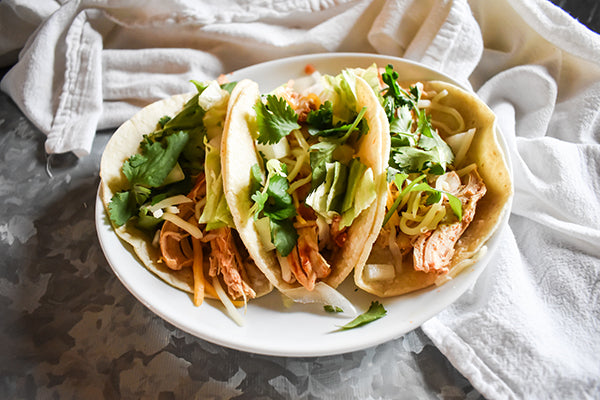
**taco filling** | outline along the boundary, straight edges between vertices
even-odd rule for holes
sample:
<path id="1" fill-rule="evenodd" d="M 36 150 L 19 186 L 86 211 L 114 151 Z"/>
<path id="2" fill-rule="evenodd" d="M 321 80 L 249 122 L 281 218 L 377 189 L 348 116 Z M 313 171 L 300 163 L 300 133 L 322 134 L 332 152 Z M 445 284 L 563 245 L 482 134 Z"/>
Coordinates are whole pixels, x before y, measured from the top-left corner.
<path id="1" fill-rule="evenodd" d="M 269 291 L 270 287 L 249 256 L 235 229 L 230 211 L 224 198 L 220 154 L 222 132 L 233 84 L 219 84 L 215 81 L 207 82 L 194 82 L 198 90 L 173 117 L 163 115 L 150 133 L 141 133 L 138 127 L 115 132 L 115 144 L 108 144 L 102 171 L 104 198 L 110 218 L 118 234 L 132 245 L 146 266 L 166 281 L 181 289 L 192 292 L 195 305 L 201 305 L 205 296 L 220 299 L 238 323 L 242 321 L 232 308 Z M 131 143 L 132 139 L 123 135 L 137 135 L 142 139 L 137 149 L 133 148 L 120 168 L 122 175 L 116 176 L 115 161 L 110 155 L 125 150 L 116 148 L 123 139 Z"/>
<path id="2" fill-rule="evenodd" d="M 299 89 L 291 81 L 267 95 L 241 96 L 233 107 L 250 122 L 238 123 L 246 126 L 247 142 L 243 142 L 244 129 L 226 129 L 227 153 L 235 154 L 237 148 L 248 155 L 246 161 L 250 182 L 241 194 L 235 190 L 235 184 L 228 184 L 237 169 L 225 174 L 226 195 L 232 191 L 230 205 L 241 211 L 240 224 L 253 221 L 242 237 L 250 249 L 259 247 L 269 279 L 283 291 L 300 286 L 312 292 L 320 281 L 335 288 L 367 254 L 363 250 L 370 247 L 375 238 L 370 232 L 379 200 L 377 194 L 386 182 L 382 154 L 387 149 L 379 134 L 380 126 L 371 127 L 371 121 L 379 122 L 375 115 L 380 108 L 373 90 L 365 80 L 369 77 L 377 83 L 377 69 L 373 67 L 367 70 L 346 70 L 336 76 L 318 76 L 315 84 L 303 90 Z"/>
<path id="3" fill-rule="evenodd" d="M 385 110 L 390 128 L 391 145 L 387 177 L 387 199 L 382 227 L 366 265 L 355 270 L 355 281 L 363 289 L 382 296 L 390 296 L 405 293 L 444 281 L 472 263 L 499 221 L 499 217 L 511 191 L 506 168 L 494 137 L 493 114 L 472 96 L 452 85 L 440 82 L 420 82 L 402 86 L 397 81 L 398 74 L 391 65 L 381 71 L 382 96 L 381 101 Z"/>

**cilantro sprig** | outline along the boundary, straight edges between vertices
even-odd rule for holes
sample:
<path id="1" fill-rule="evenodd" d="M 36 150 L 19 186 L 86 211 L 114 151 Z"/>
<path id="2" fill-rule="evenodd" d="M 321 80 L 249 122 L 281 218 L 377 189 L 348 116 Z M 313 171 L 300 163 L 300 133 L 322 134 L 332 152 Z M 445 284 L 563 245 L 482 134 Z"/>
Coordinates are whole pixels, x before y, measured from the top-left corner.
<path id="1" fill-rule="evenodd" d="M 422 172 L 426 170 L 430 173 L 443 174 L 454 161 L 454 155 L 451 149 L 432 126 L 430 118 L 423 109 L 419 109 L 418 104 L 422 94 L 419 86 L 413 85 L 407 92 L 397 84 L 398 73 L 393 70 L 393 65 L 387 65 L 381 79 L 387 84 L 384 95 L 384 104 L 390 125 L 391 142 L 390 167 L 399 172 L 405 173 Z"/>
<path id="2" fill-rule="evenodd" d="M 154 220 L 148 222 L 151 217 L 142 209 L 142 205 L 153 200 L 156 196 L 164 196 L 174 189 L 183 194 L 189 185 L 189 179 L 185 178 L 184 182 L 168 185 L 164 183 L 168 175 L 178 163 L 184 171 L 186 176 L 202 171 L 205 153 L 204 141 L 206 130 L 203 121 L 205 111 L 198 105 L 198 97 L 206 87 L 194 81 L 199 93 L 186 102 L 182 110 L 173 117 L 164 116 L 158 120 L 156 130 L 144 136 L 140 144 L 140 152 L 131 156 L 122 166 L 122 170 L 128 181 L 128 189 L 117 193 L 113 196 L 109 204 L 109 217 L 118 226 L 124 225 L 129 219 L 135 216 L 139 216 L 138 225 L 142 227 L 156 225 Z"/>
<path id="3" fill-rule="evenodd" d="M 122 170 L 130 184 L 130 189 L 124 192 L 115 193 L 109 204 L 110 219 L 118 226 L 125 224 L 128 220 L 139 212 L 139 208 L 151 195 L 153 189 L 161 186 L 169 173 L 175 166 L 182 151 L 189 139 L 188 133 L 182 131 L 168 136 L 165 140 L 165 145 L 159 142 L 143 141 L 141 145 L 141 153 L 133 155 L 124 163 Z"/>
<path id="4" fill-rule="evenodd" d="M 383 317 L 387 314 L 387 311 L 382 304 L 377 301 L 372 301 L 370 306 L 368 310 L 354 319 L 348 323 L 340 327 L 341 330 L 347 330 L 359 327 L 374 321 Z"/>
<path id="5" fill-rule="evenodd" d="M 367 127 L 365 122 L 362 121 L 368 107 L 363 107 L 352 122 L 339 122 L 334 125 L 333 114 L 333 107 L 331 101 L 327 101 L 318 108 L 320 109 L 310 111 L 307 116 L 307 121 L 308 131 L 311 136 L 317 136 L 332 141 L 343 143 L 348 140 L 353 132 L 358 131 L 362 133 L 366 131 Z"/>
<path id="6" fill-rule="evenodd" d="M 273 144 L 278 143 L 281 139 L 289 134 L 296 129 L 300 129 L 298 122 L 298 116 L 285 99 L 272 95 L 266 95 L 266 104 L 259 100 L 254 107 L 255 112 L 256 110 L 259 135 L 257 139 L 258 143 L 263 144 Z"/>
<path id="7" fill-rule="evenodd" d="M 286 165 L 275 159 L 267 161 L 267 176 L 266 183 L 262 184 L 263 177 L 259 166 L 256 163 L 251 169 L 251 187 L 253 191 L 250 198 L 255 202 L 250 211 L 253 214 L 255 219 L 265 216 L 269 218 L 269 222 L 271 233 L 271 240 L 277 250 L 282 257 L 286 257 L 293 249 L 297 243 L 298 235 L 296 230 L 293 225 L 293 218 L 297 213 L 292 198 L 288 192 L 289 188 L 289 183 L 287 179 Z"/>

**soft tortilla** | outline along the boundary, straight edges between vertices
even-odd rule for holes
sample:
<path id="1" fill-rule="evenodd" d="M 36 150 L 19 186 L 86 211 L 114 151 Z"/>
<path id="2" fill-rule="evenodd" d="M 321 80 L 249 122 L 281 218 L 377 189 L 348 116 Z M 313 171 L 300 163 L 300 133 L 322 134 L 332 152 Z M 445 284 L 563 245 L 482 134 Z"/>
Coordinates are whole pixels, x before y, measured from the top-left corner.
<path id="1" fill-rule="evenodd" d="M 100 195 L 108 214 L 108 204 L 115 193 L 127 189 L 129 185 L 128 180 L 122 172 L 122 165 L 131 156 L 139 151 L 139 145 L 144 135 L 150 133 L 155 130 L 158 120 L 165 115 L 173 117 L 182 109 L 184 105 L 194 94 L 190 93 L 178 95 L 153 103 L 141 110 L 117 129 L 108 143 L 102 156 L 100 167 Z M 116 234 L 124 241 L 130 245 L 139 259 L 150 271 L 169 284 L 188 293 L 193 293 L 193 275 L 192 268 L 184 268 L 178 271 L 171 270 L 161 260 L 160 249 L 152 245 L 152 238 L 145 232 L 137 228 L 130 222 L 120 227 L 113 226 Z M 270 292 L 272 287 L 261 272 L 247 263 L 250 285 L 255 291 L 258 297 Z M 208 257 L 204 257 L 204 270 L 208 271 Z M 205 297 L 212 297 L 207 292 Z"/>
<path id="2" fill-rule="evenodd" d="M 222 147 L 222 167 L 224 179 L 224 191 L 238 231 L 249 252 L 256 261 L 257 265 L 273 285 L 283 292 L 299 287 L 299 283 L 289 284 L 282 279 L 281 270 L 274 251 L 266 251 L 255 228 L 253 218 L 250 212 L 252 205 L 250 197 L 250 168 L 259 162 L 253 139 L 256 128 L 256 114 L 253 107 L 260 98 L 259 86 L 254 82 L 245 80 L 238 83 L 232 94 L 231 107 L 225 126 Z M 386 196 L 385 188 L 386 182 L 387 154 L 390 148 L 390 141 L 385 114 L 370 86 L 361 78 L 357 77 L 356 84 L 358 111 L 365 105 L 367 109 L 364 117 L 369 127 L 369 131 L 359 142 L 358 153 L 362 162 L 373 170 L 378 195 L 374 202 L 358 216 L 348 230 L 348 236 L 344 246 L 330 261 L 332 272 L 323 282 L 335 288 L 349 275 L 352 269 L 365 263 L 373 243 L 377 237 L 383 219 Z"/>
<path id="3" fill-rule="evenodd" d="M 445 89 L 450 93 L 439 102 L 454 108 L 464 117 L 466 129 L 476 128 L 476 132 L 466 157 L 456 169 L 475 163 L 487 189 L 485 196 L 478 202 L 475 217 L 455 247 L 455 253 L 449 266 L 450 270 L 459 263 L 476 259 L 478 253 L 501 224 L 502 218 L 509 209 L 513 191 L 510 175 L 503 151 L 498 142 L 496 135 L 495 115 L 485 104 L 473 94 L 448 83 L 440 81 L 424 82 L 424 90 L 440 92 Z M 382 281 L 366 281 L 363 276 L 364 264 L 356 267 L 354 276 L 355 282 L 363 290 L 382 297 L 389 297 L 411 292 L 430 286 L 438 279 L 439 275 L 435 273 L 427 273 L 413 270 L 411 257 L 404 261 L 402 272 L 392 280 Z M 392 256 L 388 249 L 371 254 L 369 262 L 376 263 L 388 263 Z M 448 115 L 434 109 L 430 112 L 433 120 L 441 121 L 452 127 L 453 121 Z M 406 87 L 411 85 L 400 85 Z"/>

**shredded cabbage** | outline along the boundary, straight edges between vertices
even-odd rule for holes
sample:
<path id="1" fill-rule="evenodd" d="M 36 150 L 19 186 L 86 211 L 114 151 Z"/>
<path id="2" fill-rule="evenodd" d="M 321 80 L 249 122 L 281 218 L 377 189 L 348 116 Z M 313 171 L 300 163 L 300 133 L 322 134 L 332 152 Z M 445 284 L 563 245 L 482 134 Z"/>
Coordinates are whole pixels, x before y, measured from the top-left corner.
<path id="1" fill-rule="evenodd" d="M 223 188 L 223 182 L 221 172 L 220 153 L 218 141 L 210 141 L 209 143 L 205 143 L 206 149 L 205 167 L 206 187 L 206 204 L 198 222 L 206 225 L 207 230 L 215 229 L 226 226 L 233 227 L 233 219 L 225 199 Z"/>

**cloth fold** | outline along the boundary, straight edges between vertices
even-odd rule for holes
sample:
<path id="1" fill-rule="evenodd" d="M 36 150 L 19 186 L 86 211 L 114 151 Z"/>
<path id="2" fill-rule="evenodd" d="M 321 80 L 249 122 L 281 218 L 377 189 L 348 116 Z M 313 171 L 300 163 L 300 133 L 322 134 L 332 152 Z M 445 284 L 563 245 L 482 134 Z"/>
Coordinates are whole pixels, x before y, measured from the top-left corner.
<path id="1" fill-rule="evenodd" d="M 5 0 L 0 3 L 0 63 L 16 63 L 1 81 L 0 86 L 47 137 L 46 149 L 48 153 L 73 152 L 83 158 L 90 150 L 96 129 L 116 127 L 148 102 L 189 90 L 189 79 L 207 79 L 259 62 L 293 55 L 323 52 L 372 52 L 404 57 L 427 64 L 472 87 L 495 112 L 512 162 L 515 187 L 513 212 L 499 250 L 476 284 L 451 306 L 422 326 L 424 332 L 485 397 L 492 399 L 521 398 L 586 398 L 600 396 L 600 137 L 600 38 L 546 0 L 392 0 L 319 0 L 267 1 L 215 0 L 199 3 L 183 0 L 147 0 L 143 6 L 132 0 L 79 0 L 44 2 L 29 0 Z"/>

